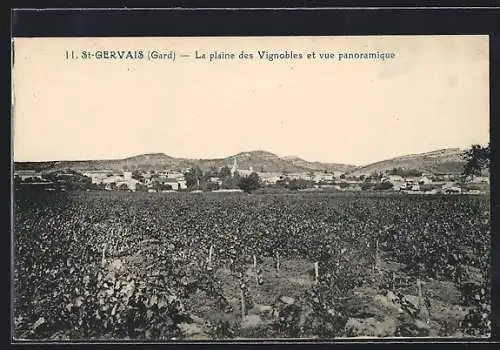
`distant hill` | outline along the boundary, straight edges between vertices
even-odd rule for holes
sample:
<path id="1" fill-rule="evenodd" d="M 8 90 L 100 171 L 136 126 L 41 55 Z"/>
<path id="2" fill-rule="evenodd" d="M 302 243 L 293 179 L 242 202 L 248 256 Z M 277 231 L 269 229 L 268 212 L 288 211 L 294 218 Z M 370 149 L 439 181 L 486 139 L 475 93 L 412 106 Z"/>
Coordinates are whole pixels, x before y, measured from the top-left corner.
<path id="1" fill-rule="evenodd" d="M 311 170 L 304 166 L 298 166 L 287 160 L 269 152 L 263 151 L 253 151 L 249 152 L 243 152 L 227 158 L 224 161 L 225 164 L 229 164 L 231 166 L 235 158 L 237 162 L 239 169 L 248 169 L 252 166 L 255 171 L 262 172 L 306 172 Z"/>
<path id="2" fill-rule="evenodd" d="M 341 164 L 335 163 L 311 162 L 307 161 L 301 158 L 294 156 L 288 156 L 282 158 L 290 162 L 295 166 L 309 169 L 315 171 L 325 171 L 323 170 L 338 172 L 343 172 L 341 173 L 352 171 L 358 167 L 354 165 Z"/>
<path id="3" fill-rule="evenodd" d="M 157 170 L 164 169 L 181 170 L 190 167 L 198 166 L 203 170 L 207 170 L 212 167 L 219 168 L 225 166 L 231 167 L 235 158 L 239 169 L 249 169 L 251 166 L 255 171 L 272 172 L 297 172 L 320 171 L 326 170 L 333 171 L 344 172 L 348 169 L 355 169 L 353 165 L 323 163 L 315 162 L 309 162 L 296 157 L 280 157 L 272 153 L 265 151 L 251 151 L 249 152 L 242 152 L 235 155 L 224 158 L 216 159 L 196 159 L 178 158 L 172 157 L 162 153 L 143 154 L 123 159 L 111 160 L 64 161 L 40 162 L 15 162 L 15 169 L 19 170 L 24 169 L 32 169 L 42 171 L 53 171 L 67 169 L 77 170 L 81 171 L 88 170 L 113 170 L 117 171 L 138 169 L 145 170 Z"/>
<path id="4" fill-rule="evenodd" d="M 412 169 L 424 172 L 436 173 L 459 174 L 463 172 L 465 162 L 462 158 L 463 149 L 455 148 L 449 148 L 425 153 L 408 155 L 394 158 L 377 162 L 364 166 L 358 167 L 347 174 L 357 176 L 364 174 L 366 175 L 375 172 L 379 172 L 391 170 L 391 169 L 400 167 L 406 169 Z"/>
<path id="5" fill-rule="evenodd" d="M 34 162 L 15 162 L 15 169 L 30 169 L 42 171 L 52 171 L 70 169 L 79 171 L 90 170 L 112 170 L 116 171 L 140 169 L 145 170 L 159 170 L 164 169 L 181 170 L 186 168 L 198 166 L 203 170 L 207 170 L 213 167 L 218 168 L 225 166 L 231 167 L 235 158 L 239 169 L 247 169 L 251 167 L 257 172 L 290 172 L 329 171 L 346 173 L 357 176 L 374 172 L 386 171 L 399 167 L 406 169 L 412 169 L 424 172 L 455 174 L 462 173 L 465 162 L 461 156 L 463 151 L 458 148 L 449 148 L 426 153 L 407 155 L 377 162 L 364 166 L 357 167 L 353 165 L 317 162 L 310 162 L 296 156 L 281 157 L 269 152 L 260 150 L 256 151 L 243 152 L 225 158 L 213 159 L 199 159 L 177 158 L 169 156 L 163 153 L 153 153 L 134 156 L 123 159 L 105 160 Z"/>
<path id="6" fill-rule="evenodd" d="M 32 169 L 44 171 L 53 171 L 67 169 L 77 170 L 81 171 L 88 170 L 114 170 L 141 169 L 148 170 L 168 168 L 189 167 L 191 164 L 166 155 L 162 153 L 155 153 L 129 157 L 124 159 L 110 160 L 66 161 L 40 162 L 15 162 L 15 169 Z"/>

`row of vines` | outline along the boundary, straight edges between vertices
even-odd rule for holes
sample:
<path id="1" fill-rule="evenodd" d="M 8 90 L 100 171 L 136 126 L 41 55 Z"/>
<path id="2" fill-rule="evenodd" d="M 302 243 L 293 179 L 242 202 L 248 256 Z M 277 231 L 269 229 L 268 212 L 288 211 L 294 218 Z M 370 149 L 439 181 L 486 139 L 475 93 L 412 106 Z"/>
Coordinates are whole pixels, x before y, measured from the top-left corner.
<path id="1" fill-rule="evenodd" d="M 218 301 L 220 308 L 228 308 L 228 303 L 214 273 L 223 268 L 242 279 L 252 259 L 255 267 L 265 258 L 274 258 L 278 270 L 280 260 L 303 259 L 315 264 L 317 282 L 311 292 L 304 297 L 314 301 L 314 313 L 322 320 L 329 319 L 334 326 L 309 331 L 327 337 L 337 336 L 344 323 L 340 300 L 349 296 L 356 287 L 380 282 L 381 277 L 374 274 L 382 251 L 387 258 L 407 266 L 407 273 L 419 280 L 434 279 L 463 284 L 467 279 L 467 266 L 484 271 L 485 281 L 489 281 L 490 245 L 489 200 L 482 197 L 458 197 L 435 196 L 430 198 L 401 196 L 378 198 L 356 196 L 339 198 L 333 195 L 243 195 L 237 194 L 221 195 L 115 193 L 87 192 L 79 193 L 18 194 L 15 201 L 14 272 L 15 303 L 14 316 L 16 337 L 46 339 L 60 335 L 67 338 L 172 339 L 183 338 L 178 325 L 190 321 L 185 302 L 190 294 L 200 289 Z M 484 317 L 471 314 L 470 335 L 478 335 L 483 327 Z M 477 315 L 483 315 L 489 307 L 489 295 L 484 291 L 475 305 Z M 120 265 L 123 257 L 136 257 L 137 262 L 126 268 Z M 215 338 L 224 325 L 214 325 L 212 329 Z"/>

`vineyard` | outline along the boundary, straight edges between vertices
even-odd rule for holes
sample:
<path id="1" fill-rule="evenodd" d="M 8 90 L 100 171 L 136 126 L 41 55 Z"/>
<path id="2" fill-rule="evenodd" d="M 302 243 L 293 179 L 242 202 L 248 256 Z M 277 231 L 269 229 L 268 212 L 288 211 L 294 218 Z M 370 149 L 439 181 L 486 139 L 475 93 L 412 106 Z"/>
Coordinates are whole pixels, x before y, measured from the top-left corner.
<path id="1" fill-rule="evenodd" d="M 486 196 L 422 196 L 318 193 L 257 195 L 236 194 L 91 192 L 19 193 L 15 198 L 13 287 L 14 291 L 14 338 L 19 339 L 55 340 L 104 339 L 154 340 L 280 338 L 328 339 L 346 337 L 484 337 L 490 335 L 490 203 Z"/>

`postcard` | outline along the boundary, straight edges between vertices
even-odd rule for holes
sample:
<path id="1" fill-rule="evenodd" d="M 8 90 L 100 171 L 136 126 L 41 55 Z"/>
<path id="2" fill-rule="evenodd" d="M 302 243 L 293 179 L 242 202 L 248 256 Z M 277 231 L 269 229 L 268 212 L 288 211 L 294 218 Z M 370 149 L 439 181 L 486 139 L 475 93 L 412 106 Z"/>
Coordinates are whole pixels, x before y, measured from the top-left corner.
<path id="1" fill-rule="evenodd" d="M 424 36 L 171 37 L 14 38 L 12 44 L 13 250 L 12 273 L 13 339 L 17 341 L 122 341 L 145 342 L 308 340 L 490 337 L 491 329 L 489 125 L 489 37 L 484 35 Z"/>

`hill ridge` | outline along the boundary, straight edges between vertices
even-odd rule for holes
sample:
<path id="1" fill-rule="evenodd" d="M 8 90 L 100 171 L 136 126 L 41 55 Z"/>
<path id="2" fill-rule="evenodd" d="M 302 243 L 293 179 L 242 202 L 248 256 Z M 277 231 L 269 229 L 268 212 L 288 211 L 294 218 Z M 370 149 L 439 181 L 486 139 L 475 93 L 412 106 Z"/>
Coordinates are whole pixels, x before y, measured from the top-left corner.
<path id="1" fill-rule="evenodd" d="M 155 170 L 168 168 L 179 170 L 199 166 L 203 171 L 214 167 L 219 168 L 225 166 L 231 167 L 236 158 L 239 169 L 248 169 L 252 167 L 255 171 L 274 172 L 302 172 L 319 171 L 340 172 L 352 175 L 366 174 L 376 171 L 386 171 L 398 167 L 422 171 L 437 172 L 460 173 L 463 169 L 464 161 L 461 156 L 463 151 L 459 148 L 445 148 L 432 151 L 398 156 L 361 166 L 346 164 L 309 161 L 297 156 L 285 156 L 281 157 L 269 151 L 261 150 L 242 151 L 224 158 L 201 159 L 174 157 L 161 152 L 153 152 L 141 154 L 119 159 L 60 161 L 30 162 L 14 162 L 15 169 L 54 170 L 68 169 L 77 170 L 128 170 L 132 169 Z"/>
<path id="2" fill-rule="evenodd" d="M 391 158 L 379 161 L 366 165 L 358 167 L 347 173 L 350 175 L 366 175 L 375 172 L 387 171 L 395 168 L 399 168 L 417 170 L 423 172 L 457 174 L 462 172 L 465 162 L 462 157 L 463 150 L 459 148 L 446 148 L 438 150 L 420 153 L 404 155 Z"/>

